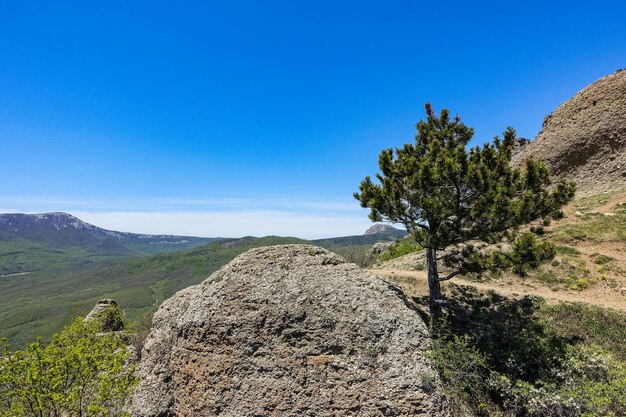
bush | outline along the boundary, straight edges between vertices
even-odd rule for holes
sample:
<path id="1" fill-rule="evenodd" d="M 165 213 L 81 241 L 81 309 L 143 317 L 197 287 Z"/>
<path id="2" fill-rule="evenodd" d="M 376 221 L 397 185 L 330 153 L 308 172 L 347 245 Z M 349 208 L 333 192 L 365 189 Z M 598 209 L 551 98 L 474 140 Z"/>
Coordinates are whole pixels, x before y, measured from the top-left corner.
<path id="1" fill-rule="evenodd" d="M 101 331 L 118 331 L 124 329 L 124 316 L 122 311 L 116 306 L 111 306 L 106 308 L 103 312 L 98 315 L 97 320 L 101 326 Z"/>
<path id="2" fill-rule="evenodd" d="M 516 238 L 513 243 L 510 256 L 514 272 L 523 276 L 527 274 L 529 269 L 533 269 L 538 267 L 542 263 L 553 259 L 556 253 L 555 246 L 549 242 L 539 242 L 534 233 L 524 233 Z"/>
<path id="3" fill-rule="evenodd" d="M 508 299 L 491 292 L 483 294 L 472 288 L 453 286 L 444 323 L 434 335 L 432 356 L 440 372 L 446 393 L 457 410 L 470 409 L 475 415 L 490 416 L 565 417 L 626 416 L 626 364 L 623 349 L 625 315 L 617 312 L 571 304 L 548 306 L 539 299 L 528 297 L 518 300 Z"/>
<path id="4" fill-rule="evenodd" d="M 405 238 L 395 242 L 390 246 L 386 252 L 382 253 L 379 257 L 379 261 L 387 261 L 393 259 L 412 253 L 422 251 L 424 248 L 410 239 Z"/>
<path id="5" fill-rule="evenodd" d="M 492 387 L 498 390 L 503 397 L 506 408 L 515 414 L 536 417 L 552 416 L 556 417 L 585 416 L 626 416 L 626 368 L 623 363 L 615 360 L 608 354 L 596 348 L 587 348 L 579 346 L 570 346 L 565 359 L 560 368 L 554 370 L 555 378 L 551 381 L 534 385 L 521 380 L 512 384 L 506 376 L 500 375 L 498 381 L 493 381 Z"/>
<path id="6" fill-rule="evenodd" d="M 428 356 L 436 363 L 444 388 L 444 392 L 451 401 L 453 408 L 459 410 L 464 409 L 463 405 L 467 404 L 476 411 L 484 412 L 487 404 L 492 403 L 489 394 L 489 389 L 487 382 L 490 372 L 485 356 L 465 338 L 454 334 L 450 333 L 445 335 L 441 334 L 433 340 L 433 346 Z"/>
<path id="7" fill-rule="evenodd" d="M 134 374 L 134 366 L 128 363 L 129 354 L 123 342 L 118 336 L 110 334 L 99 334 L 99 324 L 78 319 L 72 324 L 53 336 L 51 341 L 47 346 L 40 340 L 30 344 L 22 351 L 9 352 L 6 346 L 0 359 L 0 416 L 5 417 L 40 416 L 123 416 L 129 414 L 124 411 L 138 378 Z"/>
<path id="8" fill-rule="evenodd" d="M 594 260 L 595 263 L 599 265 L 603 265 L 611 262 L 615 259 L 611 257 L 604 255 L 598 255 Z"/>

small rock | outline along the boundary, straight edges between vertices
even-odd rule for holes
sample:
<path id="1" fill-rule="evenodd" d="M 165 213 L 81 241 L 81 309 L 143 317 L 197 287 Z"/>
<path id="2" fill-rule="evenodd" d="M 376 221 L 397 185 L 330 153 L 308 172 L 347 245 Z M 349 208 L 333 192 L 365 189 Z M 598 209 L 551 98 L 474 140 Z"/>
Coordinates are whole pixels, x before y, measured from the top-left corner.
<path id="1" fill-rule="evenodd" d="M 606 217 L 612 217 L 616 216 L 616 213 L 608 212 L 602 214 Z"/>
<path id="2" fill-rule="evenodd" d="M 575 214 L 575 216 L 580 217 L 584 217 L 584 214 L 582 212 L 578 211 L 576 211 Z"/>
<path id="3" fill-rule="evenodd" d="M 111 299 L 101 299 L 85 318 L 85 321 L 98 321 L 101 323 L 103 332 L 113 332 L 122 330 L 124 326 L 122 319 L 122 315 L 115 300 Z M 112 310 L 116 310 L 120 314 L 105 314 Z"/>
<path id="4" fill-rule="evenodd" d="M 380 255 L 387 251 L 395 242 L 377 242 L 368 250 L 365 256 L 365 260 L 364 262 L 366 266 L 369 266 L 376 262 Z"/>

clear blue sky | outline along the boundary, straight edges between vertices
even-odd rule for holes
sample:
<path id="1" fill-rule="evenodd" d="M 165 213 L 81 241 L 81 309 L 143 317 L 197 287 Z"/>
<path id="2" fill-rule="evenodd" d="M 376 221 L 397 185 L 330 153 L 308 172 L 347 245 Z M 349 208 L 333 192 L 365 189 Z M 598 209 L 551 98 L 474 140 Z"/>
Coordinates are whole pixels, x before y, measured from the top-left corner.
<path id="1" fill-rule="evenodd" d="M 375 173 L 379 150 L 411 141 L 425 101 L 460 114 L 477 132 L 474 144 L 482 143 L 512 125 L 522 137 L 534 138 L 546 113 L 593 81 L 626 66 L 626 7 L 623 1 L 568 2 L 472 2 L 358 1 L 85 2 L 3 1 L 0 10 L 0 211 L 69 211 L 99 225 L 129 231 L 207 235 L 279 234 L 313 237 L 361 233 L 369 221 L 352 196 L 363 176 Z"/>

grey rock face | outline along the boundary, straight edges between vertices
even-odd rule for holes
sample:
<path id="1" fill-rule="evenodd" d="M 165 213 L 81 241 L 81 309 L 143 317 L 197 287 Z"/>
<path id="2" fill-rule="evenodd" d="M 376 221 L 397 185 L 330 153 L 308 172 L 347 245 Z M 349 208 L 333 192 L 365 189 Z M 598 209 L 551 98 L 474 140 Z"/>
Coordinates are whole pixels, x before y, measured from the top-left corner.
<path id="1" fill-rule="evenodd" d="M 574 180 L 581 195 L 589 194 L 626 188 L 626 71 L 622 70 L 602 78 L 580 91 L 573 97 L 562 104 L 550 115 L 544 119 L 542 130 L 532 142 L 524 146 L 513 156 L 512 161 L 515 165 L 521 165 L 524 160 L 531 158 L 545 162 L 556 176 Z"/>
<path id="2" fill-rule="evenodd" d="M 448 406 L 441 394 L 441 381 L 424 354 L 431 344 L 427 329 L 400 289 L 321 248 L 305 245 L 286 245 L 254 249 L 240 256 L 214 274 L 202 284 L 182 291 L 163 304 L 155 315 L 152 330 L 145 345 L 139 370 L 142 381 L 135 398 L 134 416 L 449 416 Z"/>

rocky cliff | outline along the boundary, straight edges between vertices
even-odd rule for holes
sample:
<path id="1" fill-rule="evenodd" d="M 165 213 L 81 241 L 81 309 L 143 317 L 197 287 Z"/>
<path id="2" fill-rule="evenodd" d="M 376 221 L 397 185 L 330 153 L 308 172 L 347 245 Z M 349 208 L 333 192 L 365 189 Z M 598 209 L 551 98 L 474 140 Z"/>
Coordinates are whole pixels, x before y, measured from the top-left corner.
<path id="1" fill-rule="evenodd" d="M 551 114 L 545 118 L 542 129 L 534 141 L 521 147 L 513 159 L 514 164 L 520 165 L 525 159 L 532 158 L 543 161 L 550 167 L 553 174 L 573 180 L 577 183 L 579 194 L 594 194 L 604 191 L 618 190 L 626 188 L 626 71 L 622 70 L 602 78 L 590 85 L 562 104 Z"/>
<path id="2" fill-rule="evenodd" d="M 154 317 L 152 330 L 145 345 L 139 370 L 142 380 L 135 399 L 134 416 L 449 416 L 447 405 L 441 394 L 441 381 L 424 353 L 431 346 L 427 329 L 412 305 L 399 288 L 321 248 L 305 245 L 285 245 L 254 249 L 240 256 L 216 272 L 203 283 L 180 292 L 163 304 Z"/>

